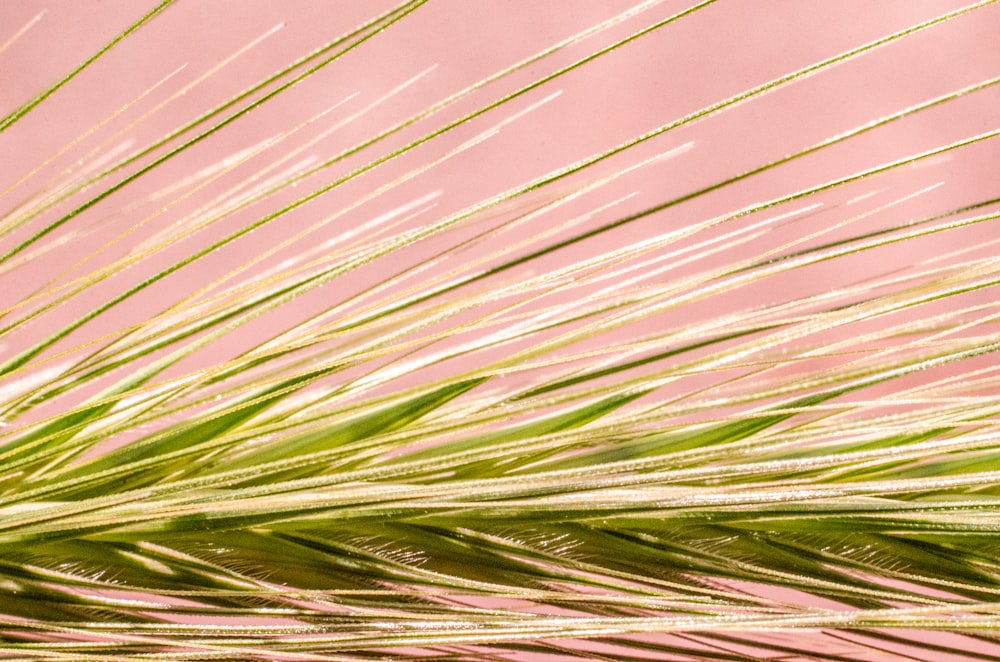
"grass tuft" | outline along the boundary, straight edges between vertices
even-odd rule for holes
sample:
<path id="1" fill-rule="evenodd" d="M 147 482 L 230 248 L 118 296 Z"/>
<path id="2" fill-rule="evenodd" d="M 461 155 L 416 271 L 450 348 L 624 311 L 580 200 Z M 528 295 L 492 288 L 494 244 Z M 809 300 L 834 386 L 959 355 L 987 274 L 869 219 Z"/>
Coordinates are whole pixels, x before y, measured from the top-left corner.
<path id="1" fill-rule="evenodd" d="M 1000 198 L 994 189 L 1000 61 L 984 35 L 1000 23 L 997 2 L 739 3 L 666 0 L 574 3 L 403 2 L 197 3 L 167 2 L 1 6 L 0 211 L 0 659 L 103 660 L 359 660 L 396 658 L 501 660 L 996 659 L 1000 656 L 1000 498 L 998 244 Z"/>

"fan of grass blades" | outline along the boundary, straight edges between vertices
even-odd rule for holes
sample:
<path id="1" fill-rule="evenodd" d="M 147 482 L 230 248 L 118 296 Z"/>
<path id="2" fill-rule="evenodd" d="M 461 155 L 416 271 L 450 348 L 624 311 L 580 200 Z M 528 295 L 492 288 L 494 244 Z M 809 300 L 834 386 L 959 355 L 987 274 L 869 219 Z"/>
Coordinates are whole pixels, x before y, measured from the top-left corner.
<path id="1" fill-rule="evenodd" d="M 997 151 L 1000 7 L 988 2 L 547 2 L 167 2 L 23 2 L 0 5 L 0 192 L 0 657 L 7 659 L 346 660 L 393 658 L 512 660 L 899 660 L 996 659 L 1000 654 L 1000 411 Z"/>

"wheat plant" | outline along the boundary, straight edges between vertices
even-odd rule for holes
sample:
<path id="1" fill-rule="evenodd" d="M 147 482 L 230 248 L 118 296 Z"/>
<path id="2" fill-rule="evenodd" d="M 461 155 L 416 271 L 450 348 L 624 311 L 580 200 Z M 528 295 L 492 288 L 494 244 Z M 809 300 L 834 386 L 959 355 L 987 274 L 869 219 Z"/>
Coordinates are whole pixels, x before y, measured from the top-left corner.
<path id="1" fill-rule="evenodd" d="M 1000 7 L 988 2 L 728 0 L 493 2 L 489 0 L 28 2 L 0 3 L 0 658 L 71 660 L 575 660 L 938 660 L 1000 658 L 1000 376 L 998 141 Z"/>

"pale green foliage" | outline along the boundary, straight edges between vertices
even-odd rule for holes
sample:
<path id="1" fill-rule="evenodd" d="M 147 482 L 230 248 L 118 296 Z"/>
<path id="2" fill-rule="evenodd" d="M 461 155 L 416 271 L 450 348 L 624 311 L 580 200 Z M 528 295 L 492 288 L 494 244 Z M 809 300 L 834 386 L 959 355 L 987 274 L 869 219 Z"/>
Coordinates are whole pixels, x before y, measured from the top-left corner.
<path id="1" fill-rule="evenodd" d="M 174 90 L 146 116 L 129 107 L 78 140 L 88 156 L 47 183 L 13 186 L 4 193 L 0 280 L 33 284 L 2 304 L 0 487 L 0 656 L 21 659 L 366 659 L 383 655 L 475 659 L 606 656 L 610 659 L 935 659 L 947 652 L 995 660 L 1000 588 L 1000 463 L 996 245 L 999 198 L 933 198 L 940 185 L 977 168 L 960 160 L 992 148 L 1000 127 L 966 122 L 967 100 L 995 94 L 997 79 L 965 80 L 805 144 L 784 144 L 748 169 L 720 162 L 708 180 L 679 176 L 699 152 L 703 123 L 755 104 L 964 21 L 997 20 L 992 1 L 913 20 L 910 25 L 645 127 L 538 174 L 526 163 L 514 186 L 487 179 L 470 203 L 433 178 L 454 161 L 487 170 L 477 149 L 543 112 L 569 123 L 573 108 L 558 105 L 559 84 L 585 74 L 596 98 L 605 61 L 726 11 L 725 3 L 645 3 L 573 35 L 414 110 L 404 99 L 436 72 L 418 70 L 315 114 L 300 114 L 291 97 L 329 71 L 355 66 L 409 23 L 448 7 L 408 0 L 292 63 L 272 62 L 251 88 L 181 115 L 170 104 L 209 85 L 216 71 L 126 92 L 118 104 Z M 0 140 L 42 129 L 33 119 L 68 100 L 79 82 L 182 6 L 165 1 L 30 101 L 3 109 Z M 854 152 L 816 178 L 766 178 L 857 143 L 878 147 L 883 133 L 931 113 L 962 133 L 868 162 Z M 198 151 L 282 102 L 288 119 L 279 136 L 247 136 L 206 164 Z M 171 118 L 164 135 L 118 145 L 160 114 Z M 48 155 L 19 155 L 26 182 L 41 181 Z M 339 146 L 330 140 L 370 116 L 377 127 Z M 378 113 L 394 104 L 410 110 L 390 121 Z"/>

